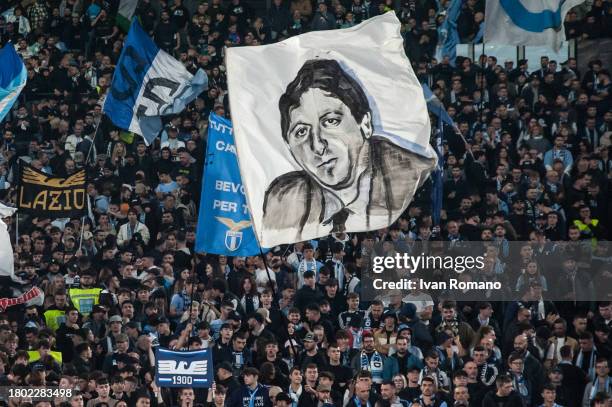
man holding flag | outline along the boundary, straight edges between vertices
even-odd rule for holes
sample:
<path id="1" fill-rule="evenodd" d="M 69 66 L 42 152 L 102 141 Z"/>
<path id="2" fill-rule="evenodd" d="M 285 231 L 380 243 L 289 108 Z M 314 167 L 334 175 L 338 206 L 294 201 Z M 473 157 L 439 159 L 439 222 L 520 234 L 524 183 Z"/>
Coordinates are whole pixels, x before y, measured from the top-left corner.
<path id="1" fill-rule="evenodd" d="M 134 19 L 114 73 L 113 80 L 104 104 L 103 110 L 117 126 L 143 136 L 146 143 L 150 145 L 162 129 L 161 116 L 179 113 L 193 100 L 208 87 L 208 79 L 206 73 L 200 68 L 193 76 L 180 62 L 158 47 L 142 28 L 138 21 Z"/>

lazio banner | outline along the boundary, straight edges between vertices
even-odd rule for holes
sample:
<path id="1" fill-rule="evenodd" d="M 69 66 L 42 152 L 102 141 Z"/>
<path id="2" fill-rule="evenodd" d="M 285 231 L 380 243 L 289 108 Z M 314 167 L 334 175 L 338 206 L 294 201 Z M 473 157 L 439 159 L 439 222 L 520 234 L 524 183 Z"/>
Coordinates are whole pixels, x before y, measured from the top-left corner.
<path id="1" fill-rule="evenodd" d="M 79 217 L 83 215 L 87 205 L 86 184 L 86 172 L 82 170 L 66 178 L 62 178 L 50 176 L 30 166 L 25 166 L 21 174 L 18 206 L 22 211 L 30 213 L 35 216 L 49 218 L 58 218 Z"/>
<path id="2" fill-rule="evenodd" d="M 232 125 L 229 120 L 212 113 L 209 119 L 207 158 L 204 173 L 198 222 L 196 234 L 196 251 L 231 256 L 247 256 L 259 253 L 259 247 L 253 231 L 243 185 L 241 180 L 234 142 Z"/>
<path id="3" fill-rule="evenodd" d="M 214 376 L 213 364 L 211 351 L 208 349 L 193 351 L 173 351 L 161 348 L 156 351 L 156 384 L 161 387 L 179 387 L 208 388 L 212 387 Z"/>

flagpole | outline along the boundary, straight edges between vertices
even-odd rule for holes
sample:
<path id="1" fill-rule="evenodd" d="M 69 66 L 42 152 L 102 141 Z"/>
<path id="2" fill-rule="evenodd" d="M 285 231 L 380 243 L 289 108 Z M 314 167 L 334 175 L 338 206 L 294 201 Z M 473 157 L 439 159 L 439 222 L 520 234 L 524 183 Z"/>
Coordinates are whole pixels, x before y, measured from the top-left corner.
<path id="1" fill-rule="evenodd" d="M 102 113 L 98 120 L 95 128 L 94 133 L 92 137 L 91 144 L 86 157 L 85 158 L 84 164 L 87 165 L 91 152 L 93 149 L 98 130 L 102 120 L 102 117 L 103 113 Z"/>

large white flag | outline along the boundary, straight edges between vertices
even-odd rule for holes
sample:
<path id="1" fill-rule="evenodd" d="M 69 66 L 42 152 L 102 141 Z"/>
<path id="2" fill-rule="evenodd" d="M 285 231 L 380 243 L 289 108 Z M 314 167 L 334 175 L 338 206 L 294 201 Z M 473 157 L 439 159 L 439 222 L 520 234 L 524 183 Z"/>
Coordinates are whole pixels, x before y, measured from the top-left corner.
<path id="1" fill-rule="evenodd" d="M 548 46 L 558 51 L 565 39 L 564 20 L 567 13 L 570 9 L 584 2 L 584 0 L 486 0 L 485 19 L 486 25 L 485 29 L 484 42 L 488 44 L 513 45 L 518 46 L 525 45 Z"/>
<path id="2" fill-rule="evenodd" d="M 9 207 L 0 203 L 0 276 L 9 276 L 13 280 L 19 282 L 20 280 L 15 276 L 14 269 L 14 263 L 13 252 L 9 235 L 6 224 L 4 223 L 3 218 L 10 217 L 16 212 L 17 208 Z"/>
<path id="3" fill-rule="evenodd" d="M 427 177 L 436 163 L 436 154 L 429 144 L 430 124 L 422 89 L 404 52 L 399 20 L 390 12 L 348 29 L 307 33 L 272 45 L 227 49 L 228 82 L 235 140 L 242 178 L 256 234 L 261 246 L 266 247 L 320 237 L 339 230 L 353 232 L 380 229 L 394 222 L 409 205 L 417 189 Z M 248 209 L 220 204 L 229 212 Z"/>

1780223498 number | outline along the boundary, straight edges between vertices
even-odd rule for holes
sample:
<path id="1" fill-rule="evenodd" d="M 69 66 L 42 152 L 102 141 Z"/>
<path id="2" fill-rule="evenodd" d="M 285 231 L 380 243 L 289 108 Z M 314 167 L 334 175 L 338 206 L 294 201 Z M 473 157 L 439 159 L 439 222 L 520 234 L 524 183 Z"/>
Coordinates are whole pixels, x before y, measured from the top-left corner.
<path id="1" fill-rule="evenodd" d="M 71 398 L 75 389 L 70 388 L 50 387 L 6 387 L 2 386 L 0 389 L 0 396 L 5 399 L 15 399 L 26 398 L 34 401 L 51 400 L 57 398 Z"/>

